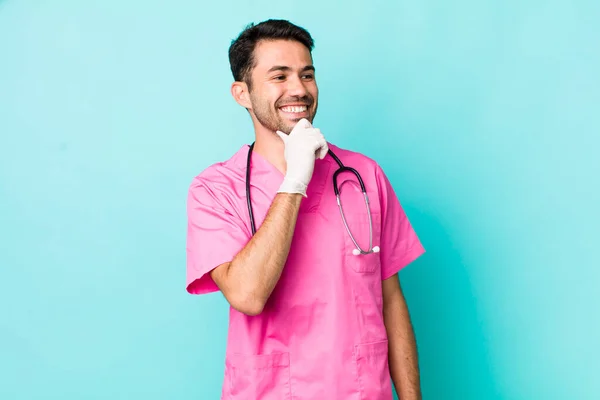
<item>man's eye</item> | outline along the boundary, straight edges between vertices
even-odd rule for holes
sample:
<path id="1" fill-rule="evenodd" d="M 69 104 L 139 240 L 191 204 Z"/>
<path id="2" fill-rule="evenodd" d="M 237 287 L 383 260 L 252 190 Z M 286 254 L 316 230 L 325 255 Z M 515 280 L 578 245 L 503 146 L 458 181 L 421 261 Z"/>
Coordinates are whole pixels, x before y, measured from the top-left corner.
<path id="1" fill-rule="evenodd" d="M 279 76 L 275 76 L 274 79 L 277 80 L 281 80 L 285 79 L 285 76 L 281 75 Z"/>
<path id="2" fill-rule="evenodd" d="M 303 76 L 305 79 L 314 79 L 314 75 L 311 74 L 307 74 Z"/>

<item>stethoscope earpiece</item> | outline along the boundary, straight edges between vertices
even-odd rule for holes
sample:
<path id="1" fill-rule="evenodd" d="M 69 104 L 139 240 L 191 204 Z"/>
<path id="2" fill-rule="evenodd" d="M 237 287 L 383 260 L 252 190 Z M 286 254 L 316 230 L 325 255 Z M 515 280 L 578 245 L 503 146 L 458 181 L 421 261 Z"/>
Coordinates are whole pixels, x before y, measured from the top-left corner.
<path id="1" fill-rule="evenodd" d="M 381 250 L 380 249 L 379 246 L 374 246 L 371 251 L 365 252 L 364 254 L 377 253 Z M 354 250 L 353 248 L 352 254 L 356 256 L 363 254 L 361 251 L 359 249 L 355 248 Z"/>

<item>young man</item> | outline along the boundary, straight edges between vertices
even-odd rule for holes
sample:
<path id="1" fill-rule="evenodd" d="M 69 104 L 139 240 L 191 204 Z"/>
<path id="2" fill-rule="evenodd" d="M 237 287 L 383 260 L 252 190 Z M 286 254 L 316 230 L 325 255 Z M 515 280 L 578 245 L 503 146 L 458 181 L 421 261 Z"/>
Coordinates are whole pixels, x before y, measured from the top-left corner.
<path id="1" fill-rule="evenodd" d="M 380 166 L 369 157 L 328 144 L 320 130 L 311 125 L 317 112 L 318 91 L 312 57 L 313 40 L 307 31 L 286 21 L 270 20 L 249 27 L 231 44 L 229 55 L 234 81 L 230 90 L 236 101 L 250 113 L 255 133 L 255 142 L 252 146 L 244 145 L 228 160 L 212 165 L 198 175 L 191 184 L 188 198 L 187 291 L 195 295 L 220 290 L 231 306 L 223 389 L 223 399 L 266 400 L 392 400 L 392 382 L 402 400 L 421 399 L 416 346 L 408 311 L 396 273 L 423 253 L 423 248 Z M 336 172 L 340 168 L 338 161 L 356 170 L 364 184 L 369 201 L 367 205 L 357 176 L 351 171 Z"/>

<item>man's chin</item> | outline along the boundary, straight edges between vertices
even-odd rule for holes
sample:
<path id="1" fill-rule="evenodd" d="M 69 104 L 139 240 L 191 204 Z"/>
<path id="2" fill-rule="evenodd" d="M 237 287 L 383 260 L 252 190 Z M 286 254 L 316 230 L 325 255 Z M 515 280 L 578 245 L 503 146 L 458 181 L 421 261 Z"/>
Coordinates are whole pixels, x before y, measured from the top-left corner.
<path id="1" fill-rule="evenodd" d="M 284 123 L 280 124 L 278 128 L 276 129 L 287 134 L 290 134 L 293 129 L 300 120 L 299 118 L 298 121 L 289 121 L 289 120 Z"/>
<path id="2" fill-rule="evenodd" d="M 305 119 L 309 121 L 312 125 L 312 116 L 299 116 L 297 117 L 288 117 L 280 119 L 279 122 L 278 126 L 276 130 L 278 130 L 284 133 L 289 134 L 290 134 L 300 120 Z"/>
<path id="3" fill-rule="evenodd" d="M 282 127 L 280 126 L 277 130 L 286 134 L 289 135 L 293 129 L 293 125 L 292 127 Z"/>
<path id="4" fill-rule="evenodd" d="M 312 119 L 310 116 L 306 117 L 302 116 L 304 117 L 299 117 L 287 118 L 284 124 L 288 131 L 289 129 L 288 134 L 298 123 L 300 120 L 305 119 L 308 120 L 312 125 Z"/>

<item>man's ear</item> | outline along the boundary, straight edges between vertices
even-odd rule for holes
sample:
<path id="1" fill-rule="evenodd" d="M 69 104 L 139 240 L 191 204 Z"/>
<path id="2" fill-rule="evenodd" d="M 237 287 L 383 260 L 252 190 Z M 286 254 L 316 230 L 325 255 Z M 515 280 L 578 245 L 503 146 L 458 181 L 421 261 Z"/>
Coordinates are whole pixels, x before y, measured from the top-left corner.
<path id="1" fill-rule="evenodd" d="M 231 93 L 237 103 L 243 107 L 247 109 L 251 109 L 251 104 L 249 96 L 248 86 L 245 82 L 235 81 L 231 86 Z"/>

